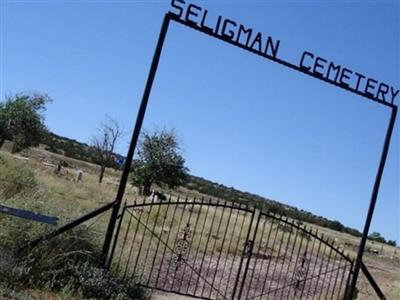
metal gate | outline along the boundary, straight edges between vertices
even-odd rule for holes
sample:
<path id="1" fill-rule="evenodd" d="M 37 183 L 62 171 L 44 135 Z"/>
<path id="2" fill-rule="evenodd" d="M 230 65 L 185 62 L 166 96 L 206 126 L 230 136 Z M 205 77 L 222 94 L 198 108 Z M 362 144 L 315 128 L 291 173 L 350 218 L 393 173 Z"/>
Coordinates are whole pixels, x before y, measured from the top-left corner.
<path id="1" fill-rule="evenodd" d="M 341 299 L 349 281 L 352 261 L 321 236 L 290 220 L 276 215 L 265 213 L 248 206 L 232 202 L 214 200 L 180 199 L 174 196 L 161 202 L 153 197 L 140 203 L 125 205 L 120 216 L 109 261 L 112 268 L 123 277 L 131 279 L 146 287 L 206 299 L 309 299 L 323 297 L 329 299 Z"/>
<path id="2" fill-rule="evenodd" d="M 349 282 L 352 268 L 352 262 L 345 254 L 317 232 L 303 226 L 301 222 L 273 214 L 265 213 L 260 213 L 254 232 L 254 238 L 249 241 L 249 254 L 246 260 L 246 266 L 238 299 L 343 299 Z"/>

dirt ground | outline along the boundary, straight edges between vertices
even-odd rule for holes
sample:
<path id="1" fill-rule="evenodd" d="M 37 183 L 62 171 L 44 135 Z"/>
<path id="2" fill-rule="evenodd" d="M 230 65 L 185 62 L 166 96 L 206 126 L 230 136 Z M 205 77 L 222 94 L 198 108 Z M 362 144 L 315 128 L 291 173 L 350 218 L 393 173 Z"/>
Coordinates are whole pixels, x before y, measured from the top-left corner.
<path id="1" fill-rule="evenodd" d="M 183 296 L 171 293 L 166 293 L 157 291 L 152 294 L 152 299 L 155 300 L 182 300 L 197 299 L 187 296 Z"/>
<path id="2" fill-rule="evenodd" d="M 51 196 L 45 204 L 52 209 L 51 212 L 60 217 L 60 225 L 109 201 L 115 196 L 116 185 L 115 183 L 118 179 L 119 173 L 107 170 L 104 184 L 100 186 L 97 182 L 97 170 L 95 165 L 70 159 L 39 149 L 33 149 L 26 155 L 30 159 L 26 162 L 35 172 L 36 178 L 49 192 Z M 400 283 L 400 252 L 398 248 L 376 242 L 368 241 L 367 250 L 364 256 L 364 262 L 370 271 L 388 299 L 399 299 Z M 359 241 L 356 237 L 350 235 L 314 225 L 309 226 L 317 229 L 326 236 L 335 241 L 335 245 L 343 249 L 354 259 Z M 359 293 L 359 299 L 368 300 L 376 299 L 376 295 L 363 275 L 358 283 Z M 68 160 L 69 167 L 65 169 L 67 175 L 55 176 L 52 169 L 43 164 L 43 161 L 53 162 L 62 158 Z M 159 300 L 168 299 L 184 300 L 194 298 L 161 292 L 153 292 L 153 299 Z M 105 232 L 109 217 L 106 213 L 103 217 L 92 221 L 99 231 Z M 78 185 L 72 181 L 77 169 L 82 169 L 84 173 L 84 182 Z M 128 202 L 132 202 L 136 197 L 136 191 L 129 186 L 125 195 Z M 49 214 L 49 211 L 39 211 L 39 213 Z M 14 158 L 7 154 L 9 159 Z"/>

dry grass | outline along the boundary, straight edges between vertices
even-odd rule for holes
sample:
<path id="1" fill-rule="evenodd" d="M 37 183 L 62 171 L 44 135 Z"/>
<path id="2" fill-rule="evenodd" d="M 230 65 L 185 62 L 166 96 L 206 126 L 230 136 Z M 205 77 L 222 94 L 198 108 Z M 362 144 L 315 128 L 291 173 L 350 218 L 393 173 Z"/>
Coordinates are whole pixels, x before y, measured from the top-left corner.
<path id="1" fill-rule="evenodd" d="M 97 184 L 97 166 L 92 164 L 71 159 L 39 149 L 31 149 L 23 154 L 30 159 L 25 162 L 34 171 L 39 182 L 47 190 L 47 195 L 44 199 L 46 206 L 50 207 L 49 211 L 56 213 L 60 218 L 60 225 L 113 200 L 115 196 L 120 172 L 108 169 L 103 184 Z M 202 228 L 211 235 L 210 244 L 210 249 L 214 249 L 219 253 L 223 252 L 234 255 L 237 250 L 233 246 L 223 242 L 224 230 L 217 231 L 217 226 L 212 226 L 212 219 L 214 215 L 216 220 L 222 219 L 220 228 L 227 228 L 226 235 L 237 241 L 236 246 L 244 243 L 245 235 L 233 227 L 233 220 L 228 221 L 229 215 L 227 211 L 223 213 L 213 207 L 209 208 L 208 215 L 204 207 L 195 206 L 192 213 L 180 206 L 175 213 L 174 219 L 172 219 L 173 209 L 165 206 L 159 209 L 155 208 L 144 217 L 149 219 L 148 223 L 160 234 L 169 234 L 171 242 L 170 246 L 173 247 L 172 241 L 176 239 L 183 224 L 198 222 L 198 228 Z M 397 299 L 400 294 L 400 249 L 379 243 L 368 241 L 367 248 L 378 250 L 380 254 L 365 253 L 364 261 L 383 290 L 388 299 Z M 317 226 L 312 224 L 312 227 L 322 233 L 353 258 L 355 257 L 359 240 L 353 236 Z M 69 165 L 61 176 L 55 175 L 50 167 L 43 165 L 43 161 L 53 163 L 64 159 Z M 360 299 L 372 299 L 376 298 L 370 287 L 362 277 L 358 286 L 360 290 Z M 108 213 L 88 222 L 99 231 L 105 231 L 109 217 Z M 183 194 L 197 198 L 208 197 L 195 191 L 182 189 L 170 192 L 175 198 Z M 136 193 L 136 189 L 130 186 L 126 190 L 125 196 L 127 203 L 133 203 L 135 199 L 139 201 L 143 200 Z M 237 224 L 243 222 L 243 232 L 247 232 L 249 224 L 249 218 L 244 215 L 238 215 Z M 126 236 L 126 241 L 131 241 L 135 235 L 136 220 L 132 219 L 130 227 L 134 230 L 129 230 Z M 121 228 L 120 239 L 125 239 L 124 235 L 129 223 L 129 217 L 125 215 Z M 83 183 L 78 183 L 73 181 L 77 169 L 84 170 Z M 276 235 L 278 241 L 283 235 L 283 240 L 286 241 L 283 231 L 277 228 L 272 228 L 271 236 Z M 205 241 L 196 236 L 191 243 L 194 250 L 200 247 Z M 278 245 L 268 245 L 271 255 L 278 252 Z M 129 260 L 129 254 L 124 250 L 120 261 L 125 261 Z M 142 237 L 145 231 L 140 227 L 136 234 L 137 237 Z M 268 237 L 259 238 L 254 242 L 262 244 Z M 9 159 L 17 159 L 2 151 L 1 154 Z M 205 251 L 207 255 L 211 255 L 210 250 L 200 248 L 200 252 Z M 118 255 L 122 252 L 119 243 L 116 250 Z M 171 222 L 177 222 L 182 218 L 181 227 Z M 169 216 L 168 220 L 163 224 L 163 216 Z M 158 245 L 153 238 L 152 247 Z"/>

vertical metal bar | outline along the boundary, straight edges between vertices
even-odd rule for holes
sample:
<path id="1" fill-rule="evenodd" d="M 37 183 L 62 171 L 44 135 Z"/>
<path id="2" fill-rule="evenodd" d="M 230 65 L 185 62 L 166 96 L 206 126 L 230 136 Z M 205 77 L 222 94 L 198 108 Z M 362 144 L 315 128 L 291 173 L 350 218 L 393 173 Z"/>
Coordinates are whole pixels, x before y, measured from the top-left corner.
<path id="1" fill-rule="evenodd" d="M 351 299 L 355 289 L 359 273 L 361 267 L 362 259 L 373 215 L 376 203 L 381 181 L 387 157 L 391 140 L 393 130 L 397 113 L 397 106 L 392 107 L 391 115 L 387 130 L 382 152 L 381 157 L 374 184 L 369 207 L 368 212 L 365 223 L 362 237 L 360 243 L 357 256 L 355 262 L 352 280 L 351 283 L 350 288 L 348 292 L 347 299 Z"/>
<path id="2" fill-rule="evenodd" d="M 200 208 L 197 214 L 196 220 L 194 225 L 193 230 L 192 237 L 189 245 L 189 249 L 187 254 L 187 258 L 190 258 L 190 254 L 192 246 L 194 241 L 196 230 L 201 213 L 202 207 L 202 205 L 200 205 Z M 185 263 L 184 268 L 182 274 L 181 283 L 183 280 L 183 276 L 185 276 L 186 269 L 187 265 Z M 194 211 L 194 209 L 196 202 L 196 197 L 193 201 L 192 211 Z M 190 279 L 188 282 L 187 290 L 186 288 L 186 294 L 188 291 L 188 289 L 190 285 Z M 180 285 L 179 290 L 181 287 Z M 190 271 L 193 272 L 193 270 Z M 190 222 L 190 219 L 189 220 Z"/>
<path id="3" fill-rule="evenodd" d="M 320 260 L 321 261 L 320 264 L 319 273 L 318 271 L 317 278 L 315 288 L 316 293 L 318 291 L 318 287 L 319 281 L 322 276 L 323 262 L 324 257 L 326 253 L 325 254 L 327 246 L 327 245 L 328 244 L 324 243 L 324 249 L 322 253 L 320 254 L 322 254 Z"/>
<path id="4" fill-rule="evenodd" d="M 212 233 L 213 228 L 216 214 L 217 208 L 216 209 L 215 207 L 214 212 L 207 239 L 205 246 L 205 248 L 200 266 L 199 274 L 203 273 L 202 272 L 202 268 L 204 263 L 205 256 L 207 255 L 207 251 L 209 243 L 210 238 Z M 196 281 L 195 290 L 197 290 L 197 288 L 200 278 L 200 276 L 198 276 L 198 280 Z M 202 287 L 200 296 L 202 297 L 203 292 L 203 288 Z M 211 204 L 211 200 L 210 198 L 210 202 Z"/>
<path id="5" fill-rule="evenodd" d="M 312 289 L 313 278 L 315 273 L 316 267 L 317 269 L 318 260 L 321 248 L 321 240 L 320 240 L 316 238 L 318 241 L 318 249 L 316 255 L 312 272 L 312 278 L 311 280 L 308 288 L 306 294 L 307 295 L 309 294 L 311 289 Z M 316 230 L 315 235 L 317 238 L 318 236 L 318 230 Z M 323 233 L 322 236 L 323 238 Z M 311 260 L 310 261 L 311 263 Z"/>
<path id="6" fill-rule="evenodd" d="M 214 273 L 212 283 L 214 283 L 218 269 L 222 253 L 223 253 L 225 241 L 232 215 L 232 213 L 233 209 L 231 207 L 230 210 L 228 220 L 225 227 L 223 239 L 221 243 L 221 249 L 218 258 Z M 226 256 L 225 261 L 226 263 L 227 258 Z M 225 200 L 225 206 L 227 202 Z M 223 214 L 221 218 L 222 220 L 223 218 Z M 223 275 L 224 274 L 221 274 L 221 278 Z M 211 292 L 210 295 L 209 297 L 211 297 Z M 228 251 L 227 249 L 227 253 L 228 255 Z M 212 291 L 211 289 L 210 291 Z"/>
<path id="7" fill-rule="evenodd" d="M 106 269 L 110 269 L 110 268 L 114 254 L 118 238 L 122 222 L 124 215 L 124 208 L 123 210 L 119 216 L 118 215 L 117 220 L 119 219 L 116 232 L 114 236 L 114 239 L 112 243 L 110 256 L 107 265 Z"/>
<path id="8" fill-rule="evenodd" d="M 330 299 L 334 299 L 333 298 L 335 292 L 336 286 L 338 279 L 341 267 L 341 261 L 339 260 L 338 266 L 339 265 L 336 272 L 336 276 L 334 282 L 334 284 L 332 288 L 332 294 L 330 298 Z M 338 264 L 337 263 L 337 253 L 335 250 L 335 254 L 334 261 L 335 261 L 334 265 Z M 329 292 L 328 294 L 327 292 L 327 298 L 325 299 L 328 299 Z M 341 256 L 338 258 L 341 259 Z M 336 268 L 333 269 L 336 270 Z"/>
<path id="9" fill-rule="evenodd" d="M 326 294 L 325 299 L 328 299 L 329 291 L 331 284 L 333 280 L 332 279 L 332 275 L 336 268 L 335 269 L 337 253 L 338 252 L 334 251 L 334 255 L 332 259 L 333 261 L 333 265 L 330 269 L 333 271 L 326 271 L 326 275 L 324 276 L 328 277 L 328 273 L 329 275 L 328 285 L 326 289 Z M 331 247 L 331 251 L 332 253 L 332 249 Z M 329 264 L 328 267 L 329 269 Z M 332 245 L 333 247 L 333 244 Z M 337 272 L 336 273 L 337 275 Z"/>
<path id="10" fill-rule="evenodd" d="M 184 264 L 182 275 L 180 278 L 179 282 L 178 280 L 179 286 L 177 288 L 178 292 L 181 288 L 184 274 L 185 267 L 186 269 L 186 264 Z M 192 209 L 191 208 L 189 215 L 187 223 L 188 228 L 190 228 L 190 224 L 193 213 L 193 209 Z M 177 268 L 176 267 L 174 274 L 174 279 L 176 276 Z M 187 204 L 186 203 L 183 209 L 185 212 L 187 205 Z M 186 257 L 182 257 L 183 261 L 186 261 Z M 185 202 L 188 203 L 188 198 L 187 196 Z M 190 251 L 190 248 L 187 249 Z M 193 208 L 193 205 L 192 207 Z"/>
<path id="11" fill-rule="evenodd" d="M 136 257 L 134 265 L 134 269 L 133 270 L 132 275 L 133 277 L 136 271 L 139 261 L 139 259 L 143 245 L 143 243 L 146 237 L 146 233 L 147 231 L 146 227 L 143 227 L 143 233 L 139 247 Z M 154 196 L 151 200 L 150 211 L 149 209 L 148 214 L 144 226 L 145 224 L 147 227 L 153 207 Z M 141 279 L 141 276 L 140 277 Z"/>
<path id="12" fill-rule="evenodd" d="M 245 298 L 247 299 L 249 295 L 250 289 L 251 291 L 251 286 L 257 267 L 258 255 L 257 255 L 254 261 L 252 273 L 250 277 L 249 283 L 249 287 L 247 290 L 247 292 Z M 257 250 L 257 254 L 259 254 L 259 252 L 260 248 L 261 248 L 265 230 L 266 220 L 267 219 L 263 218 L 263 225 L 261 231 L 261 235 L 259 241 Z M 255 244 L 256 240 L 254 239 L 253 243 Z M 261 218 L 261 212 L 259 217 Z M 260 267 L 260 271 L 261 273 L 261 269 Z M 253 250 L 254 252 L 254 249 Z"/>
<path id="13" fill-rule="evenodd" d="M 271 262 L 273 258 L 274 247 L 278 233 L 279 224 L 279 220 L 277 219 L 276 218 L 275 214 L 272 218 L 277 221 L 277 225 L 273 241 L 272 246 L 271 257 L 269 261 L 268 262 L 266 273 L 266 278 L 269 273 L 269 269 L 271 264 Z M 265 280 L 263 286 L 261 293 L 262 296 L 264 293 L 265 288 L 267 283 L 267 280 Z M 271 222 L 271 232 L 273 229 L 273 225 Z M 271 273 L 271 278 L 270 282 L 271 282 L 273 278 Z M 269 286 L 267 292 L 268 294 L 269 292 Z"/>
<path id="14" fill-rule="evenodd" d="M 344 294 L 344 299 L 348 299 L 349 295 L 350 295 L 350 296 L 349 300 L 351 300 L 353 294 L 349 292 L 350 286 L 351 277 L 353 268 L 353 263 L 351 263 L 350 266 L 346 282 L 346 286 Z"/>
<path id="15" fill-rule="evenodd" d="M 224 261 L 223 269 L 222 270 L 222 274 L 220 278 L 219 284 L 217 289 L 220 290 L 222 281 L 223 280 L 226 268 L 226 265 L 228 260 L 231 247 L 233 238 L 235 231 L 236 226 L 238 218 L 239 212 L 236 208 L 234 208 L 236 211 L 236 215 L 234 223 L 232 227 L 232 232 L 231 230 L 230 238 L 227 251 L 227 256 L 225 260 Z M 229 227 L 229 222 L 228 225 Z"/>
<path id="16" fill-rule="evenodd" d="M 347 268 L 347 264 L 349 263 L 348 261 L 344 259 L 344 264 L 342 272 L 342 275 L 340 280 L 339 289 L 337 295 L 338 295 L 337 299 L 340 299 L 341 292 L 343 285 L 343 283 L 345 272 Z M 334 299 L 334 293 L 332 296 L 332 299 Z"/>
<path id="17" fill-rule="evenodd" d="M 263 215 L 265 219 L 265 223 L 268 223 L 270 219 L 271 224 L 270 229 L 269 227 L 267 241 L 265 245 L 265 249 L 264 253 L 267 253 L 268 248 L 270 241 L 271 234 L 274 222 L 275 219 L 273 218 L 268 219 L 268 216 L 264 214 Z M 258 286 L 260 279 L 261 276 L 262 278 L 262 274 L 264 270 L 264 264 L 266 259 L 263 259 L 260 267 L 260 271 L 257 277 L 256 286 Z M 264 286 L 268 276 L 268 269 L 265 270 L 264 282 L 263 286 Z M 269 262 L 272 257 L 272 254 L 271 256 L 268 260 Z M 261 293 L 262 295 L 262 290 Z"/>
<path id="18" fill-rule="evenodd" d="M 236 298 L 235 297 L 239 282 L 239 280 L 241 276 L 241 272 L 244 259 L 246 255 L 246 246 L 247 242 L 249 239 L 256 211 L 252 211 L 252 216 L 249 225 L 246 238 L 245 243 L 243 246 L 242 254 L 241 259 L 239 265 L 239 269 L 236 278 L 234 288 L 232 294 L 232 299 Z M 248 264 L 246 264 L 246 268 L 245 272 L 247 273 Z M 245 279 L 245 275 L 242 280 L 243 282 Z M 241 289 L 242 289 L 241 287 L 239 291 L 240 293 L 242 292 Z M 259 219 L 258 217 L 257 224 L 258 224 Z M 240 299 L 240 298 L 241 297 L 237 298 Z"/>
<path id="19" fill-rule="evenodd" d="M 289 272 L 291 264 L 293 257 L 293 253 L 295 250 L 296 245 L 299 233 L 301 230 L 300 228 L 294 227 L 296 228 L 296 232 L 292 247 L 291 251 L 290 252 L 290 257 L 289 262 L 287 265 L 286 271 L 286 275 L 285 280 L 283 285 L 286 285 L 287 279 Z M 283 267 L 282 266 L 281 272 L 278 278 L 278 282 L 280 282 L 281 275 Z M 284 295 L 284 289 L 282 289 L 280 298 L 281 300 L 283 293 Z M 287 242 L 287 245 L 289 245 L 290 241 L 290 235 Z M 276 295 L 276 292 L 273 294 Z M 286 253 L 285 254 L 286 256 Z M 294 269 L 295 271 L 295 268 Z"/>
<path id="20" fill-rule="evenodd" d="M 212 247 L 211 253 L 211 257 L 209 258 L 209 262 L 207 267 L 206 269 L 206 273 L 205 278 L 208 278 L 208 276 L 211 264 L 212 264 L 215 251 L 215 249 L 217 242 L 217 238 L 219 237 L 219 233 L 220 229 L 222 223 L 225 210 L 224 206 L 223 208 L 222 206 L 222 212 L 217 228 L 216 236 L 214 239 L 214 243 Z M 220 206 L 216 206 L 215 209 L 216 211 L 219 210 Z M 212 294 L 213 290 L 214 289 L 210 288 L 210 295 Z M 202 293 L 201 293 L 203 296 L 203 292 L 205 285 L 203 285 Z M 212 286 L 214 282 L 215 281 L 211 281 Z M 216 203 L 219 204 L 219 201 Z M 216 268 L 217 270 L 217 265 Z M 225 202 L 226 204 L 226 201 Z"/>
<path id="21" fill-rule="evenodd" d="M 310 251 L 308 252 L 310 256 L 310 258 L 309 263 L 308 263 L 304 282 L 301 293 L 300 298 L 301 299 L 303 295 L 305 289 L 308 276 L 309 268 L 310 270 L 311 261 L 313 254 L 315 243 L 316 239 L 314 238 L 313 237 L 313 242 Z M 311 239 L 312 236 L 312 230 L 310 227 L 310 230 L 306 232 Z M 309 239 L 307 242 L 306 251 L 308 251 L 308 247 Z M 310 281 L 311 279 L 310 283 L 311 285 L 312 279 L 311 277 Z"/>
<path id="22" fill-rule="evenodd" d="M 271 289 L 272 283 L 274 279 L 274 274 L 275 274 L 278 263 L 279 256 L 281 251 L 282 244 L 283 242 L 284 232 L 282 229 L 282 233 L 278 248 L 277 256 L 276 258 L 276 262 L 274 266 L 273 271 L 271 275 L 271 279 L 268 288 L 269 291 Z M 281 224 L 282 221 L 283 223 L 282 215 L 281 217 L 280 215 L 279 220 L 280 223 L 278 223 L 277 232 L 279 232 L 279 224 Z M 268 291 L 268 297 L 266 298 L 269 298 L 269 293 Z M 278 284 L 279 286 L 279 281 Z"/>
<path id="23" fill-rule="evenodd" d="M 139 219 L 136 220 L 136 226 L 134 235 L 132 239 L 131 245 L 128 257 L 128 260 L 125 267 L 123 278 L 126 276 L 132 254 L 133 249 L 135 244 L 137 234 L 140 223 L 143 213 L 143 211 L 142 210 L 139 214 Z M 133 212 L 132 211 L 131 216 L 133 216 Z"/>
<path id="24" fill-rule="evenodd" d="M 250 262 L 252 255 L 254 245 L 258 230 L 259 224 L 261 218 L 261 214 L 259 211 L 258 215 L 255 229 L 253 234 L 252 241 L 248 250 L 249 252 L 249 254 L 247 260 L 241 285 L 239 292 L 238 299 L 241 299 L 243 291 L 247 277 L 248 270 Z M 250 228 L 250 230 L 253 226 L 253 223 L 251 223 Z"/>
<path id="25" fill-rule="evenodd" d="M 230 270 L 229 275 L 227 279 L 227 284 L 224 293 L 225 296 L 227 291 L 234 266 L 234 261 L 235 263 L 236 258 L 240 243 L 240 239 L 242 235 L 243 229 L 247 215 L 247 213 L 243 216 L 242 221 L 240 227 L 238 239 L 236 245 L 234 252 L 234 258 L 233 258 Z M 240 254 L 240 259 L 239 268 L 241 267 L 242 263 L 241 264 L 242 257 Z M 238 278 L 240 275 L 240 269 L 239 269 L 237 274 L 236 275 Z M 254 213 L 255 212 L 251 212 L 253 218 Z M 232 294 L 232 299 L 234 296 L 234 294 Z M 238 209 L 238 215 L 240 211 Z"/>
<path id="26" fill-rule="evenodd" d="M 311 248 L 311 251 L 308 251 L 308 244 L 310 243 L 310 239 L 311 235 L 310 236 L 311 230 L 311 229 L 304 232 L 308 235 L 307 236 L 306 250 L 304 250 L 304 256 L 305 262 L 304 260 L 303 264 L 306 263 L 307 265 L 307 270 L 303 280 L 303 286 L 301 289 L 300 300 L 303 296 L 304 288 L 306 287 L 308 271 L 309 267 L 310 269 L 310 264 L 307 264 L 307 254 L 311 255 L 310 256 L 310 261 L 311 263 L 312 250 L 313 248 Z M 313 247 L 314 247 L 314 245 L 315 239 L 312 246 Z"/>
<path id="27" fill-rule="evenodd" d="M 162 238 L 162 233 L 163 235 L 165 223 L 167 218 L 170 205 L 170 204 L 168 201 L 167 207 L 165 211 L 165 213 L 163 217 L 163 220 L 161 228 L 161 233 L 158 239 L 157 245 L 156 247 L 155 254 L 153 258 L 152 265 L 150 270 L 149 279 L 146 284 L 147 285 L 149 285 L 153 270 L 156 259 L 158 255 L 158 253 L 160 242 Z"/>
<path id="28" fill-rule="evenodd" d="M 294 263 L 294 268 L 292 277 L 292 281 L 295 276 L 296 268 L 297 264 L 298 266 L 298 261 L 301 254 L 300 254 L 302 249 L 301 249 L 303 244 L 304 236 L 304 234 L 301 234 L 301 238 L 300 243 L 296 257 L 295 264 Z M 297 284 L 296 282 L 295 291 L 295 296 L 297 293 Z M 301 229 L 300 229 L 301 231 L 303 230 Z"/>
<path id="29" fill-rule="evenodd" d="M 147 261 L 152 243 L 154 235 L 155 235 L 155 230 L 161 207 L 161 205 L 159 204 L 152 203 L 151 207 L 152 206 L 157 205 L 158 207 L 155 219 L 153 222 L 153 226 L 151 230 L 151 234 L 150 239 L 148 243 L 148 248 L 147 246 L 146 254 L 144 260 L 144 268 L 143 272 L 140 277 L 139 282 L 141 282 L 143 274 L 145 273 Z M 150 276 L 147 281 L 148 283 Z M 154 199 L 154 195 L 152 198 Z M 156 256 L 156 253 L 155 254 Z"/>
<path id="30" fill-rule="evenodd" d="M 122 246 L 121 244 L 121 249 L 120 254 L 118 260 L 116 273 L 118 274 L 119 269 L 121 261 L 122 255 L 126 242 L 128 234 L 128 233 L 130 229 L 132 218 L 133 217 L 131 213 L 128 223 L 128 224 L 123 241 Z M 123 214 L 126 214 L 126 209 L 128 208 L 124 207 Z"/>
<path id="31" fill-rule="evenodd" d="M 175 237 L 172 248 L 171 254 L 171 258 L 168 264 L 168 266 L 166 276 L 168 277 L 169 272 L 171 265 L 173 261 L 173 255 L 174 257 L 175 246 L 179 236 L 179 232 L 182 224 L 182 220 L 184 217 L 185 209 L 183 208 L 182 207 L 180 217 L 176 232 Z M 175 283 L 175 277 L 173 278 L 172 287 L 171 287 L 172 289 Z M 175 204 L 178 206 L 182 204 L 179 204 L 180 199 L 178 196 L 177 201 L 179 203 Z M 172 232 L 172 227 L 171 230 Z"/>
<path id="32" fill-rule="evenodd" d="M 208 215 L 210 206 L 208 205 L 207 204 L 206 214 L 205 212 L 204 221 L 202 227 L 202 229 L 200 235 L 200 239 L 199 239 L 194 260 L 196 263 L 199 252 L 201 246 L 201 242 L 203 237 L 204 232 L 206 223 L 207 223 Z M 188 287 L 186 292 L 188 292 L 191 284 L 192 276 L 194 272 L 194 270 L 192 270 L 192 271 L 190 274 Z M 200 205 L 204 206 L 204 198 L 202 198 L 201 202 L 202 204 Z M 196 293 L 196 285 L 193 292 L 194 296 Z M 200 274 L 201 270 L 201 268 L 199 271 Z M 197 275 L 200 276 L 200 275 L 201 274 Z"/>
<path id="33" fill-rule="evenodd" d="M 330 262 L 331 258 L 332 250 L 332 246 L 330 245 L 329 244 L 330 248 L 327 264 L 325 271 L 325 279 L 327 279 L 328 275 L 328 273 L 331 277 L 331 272 L 328 272 Z M 330 279 L 328 280 L 327 293 L 330 292 L 328 291 L 330 283 Z M 324 282 L 323 285 L 324 287 Z"/>
<path id="34" fill-rule="evenodd" d="M 116 198 L 116 203 L 112 211 L 103 246 L 101 257 L 101 264 L 106 267 L 107 256 L 109 252 L 113 233 L 121 203 L 123 198 L 129 174 L 134 154 L 140 133 L 146 111 L 147 106 L 152 86 L 156 73 L 162 50 L 164 42 L 167 32 L 170 20 L 170 17 L 167 13 L 164 17 L 155 51 L 151 65 L 142 100 L 138 112 L 134 130 L 132 135 L 131 142 L 129 147 L 120 181 Z"/>
<path id="35" fill-rule="evenodd" d="M 173 204 L 175 205 L 172 216 L 172 220 L 171 221 L 166 243 L 165 247 L 164 245 L 164 250 L 162 256 L 159 269 L 156 280 L 157 284 L 159 281 L 159 277 L 162 272 L 163 265 L 165 254 L 166 256 L 166 250 L 170 239 L 172 228 L 173 223 L 175 219 L 175 216 L 177 209 L 178 204 Z M 171 203 L 171 195 L 169 198 L 169 202 L 168 207 Z M 167 273 L 165 276 L 167 277 Z M 164 283 L 166 282 L 164 279 Z M 165 287 L 165 284 L 164 285 Z M 160 286 L 161 288 L 161 285 Z"/>

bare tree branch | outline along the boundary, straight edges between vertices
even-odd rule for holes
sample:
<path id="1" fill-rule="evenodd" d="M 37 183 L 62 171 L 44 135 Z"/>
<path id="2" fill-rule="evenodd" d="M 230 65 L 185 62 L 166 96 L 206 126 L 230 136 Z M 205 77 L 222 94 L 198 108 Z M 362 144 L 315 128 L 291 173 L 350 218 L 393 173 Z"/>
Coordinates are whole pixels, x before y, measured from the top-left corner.
<path id="1" fill-rule="evenodd" d="M 100 166 L 99 183 L 101 183 L 103 178 L 106 167 L 110 165 L 115 155 L 114 150 L 117 142 L 123 135 L 123 130 L 120 124 L 114 119 L 106 115 L 106 121 L 101 123 L 98 129 L 98 135 L 91 137 L 91 144 L 95 153 L 96 161 Z"/>

